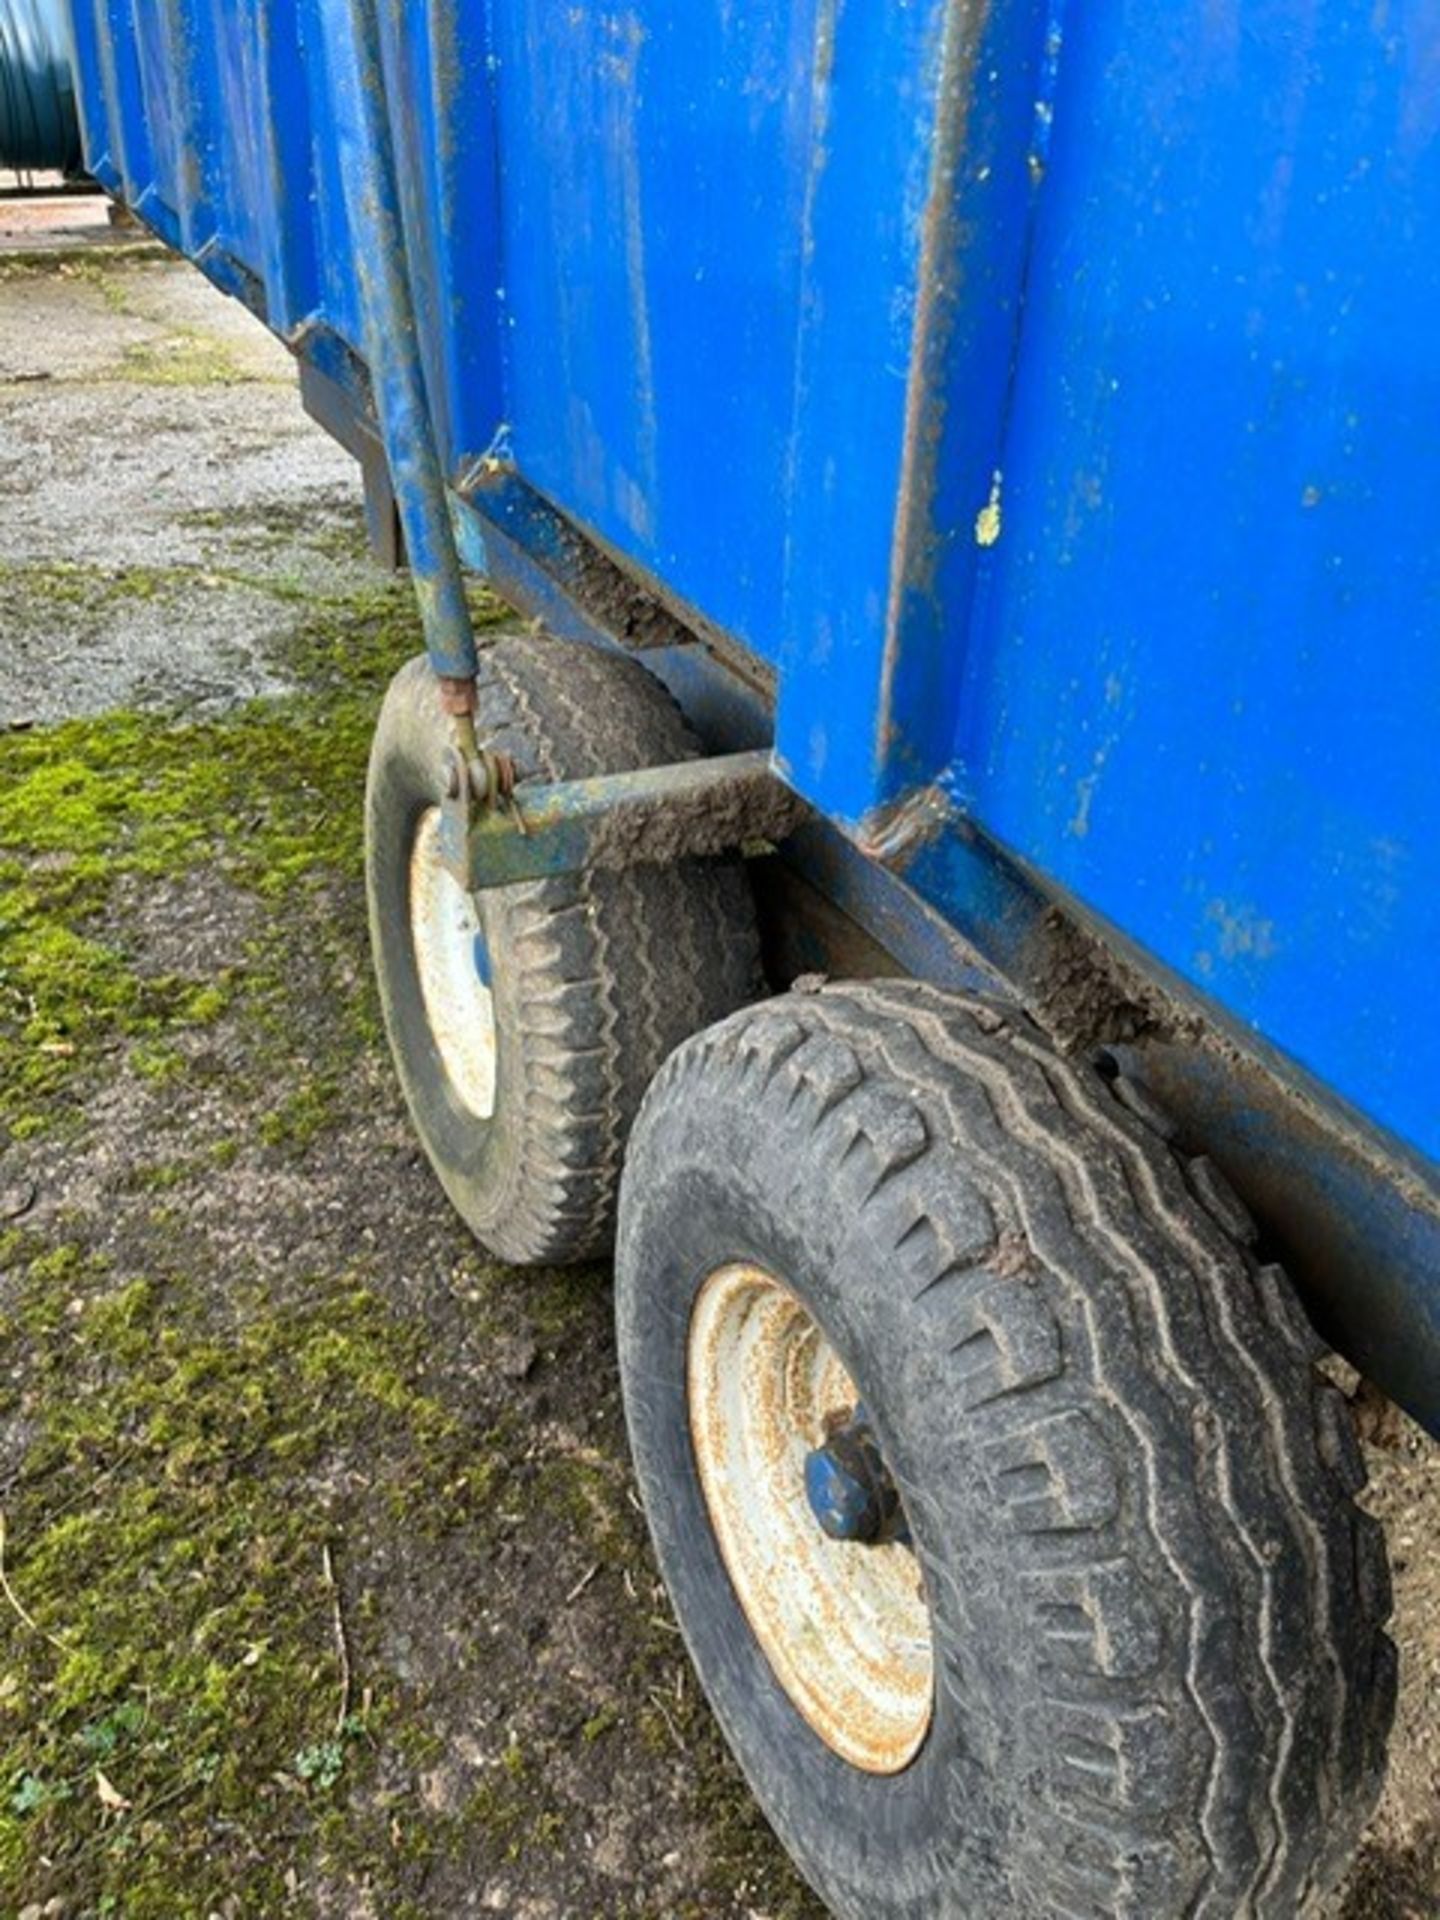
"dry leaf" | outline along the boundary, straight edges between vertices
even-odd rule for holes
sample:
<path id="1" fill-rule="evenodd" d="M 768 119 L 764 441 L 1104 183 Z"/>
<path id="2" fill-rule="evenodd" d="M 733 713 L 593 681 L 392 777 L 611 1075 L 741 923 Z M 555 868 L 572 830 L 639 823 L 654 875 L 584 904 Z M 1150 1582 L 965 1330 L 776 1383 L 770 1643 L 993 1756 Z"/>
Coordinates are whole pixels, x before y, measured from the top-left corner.
<path id="1" fill-rule="evenodd" d="M 119 1791 L 107 1777 L 103 1771 L 97 1767 L 95 1776 L 97 1792 L 101 1804 L 108 1810 L 118 1812 L 129 1810 L 133 1803 Z"/>

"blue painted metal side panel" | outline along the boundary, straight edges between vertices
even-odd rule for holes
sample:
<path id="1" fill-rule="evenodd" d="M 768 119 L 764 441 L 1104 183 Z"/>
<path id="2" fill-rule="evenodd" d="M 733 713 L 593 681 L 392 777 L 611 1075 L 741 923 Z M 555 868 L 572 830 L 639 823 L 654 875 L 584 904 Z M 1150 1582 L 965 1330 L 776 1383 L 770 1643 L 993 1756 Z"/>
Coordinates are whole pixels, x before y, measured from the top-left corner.
<path id="1" fill-rule="evenodd" d="M 335 116 L 336 59 L 345 29 L 344 0 L 70 0 L 87 150 L 97 175 L 230 290 L 263 295 L 265 316 L 277 331 L 297 341 L 318 324 L 360 351 L 363 325 Z M 442 445 L 454 470 L 486 452 L 503 421 L 501 302 L 493 79 L 483 9 L 429 0 L 419 6 L 387 10 L 386 64 L 406 109 L 397 124 L 429 378 L 437 395 Z"/>
<path id="2" fill-rule="evenodd" d="M 986 9 L 936 1 L 899 10 L 840 7 L 807 208 L 807 261 L 784 619 L 784 681 L 776 744 L 791 775 L 819 808 L 852 822 L 936 775 L 952 754 L 962 653 L 956 643 L 975 587 L 973 527 L 998 467 L 1023 295 L 1033 197 L 1031 168 L 1037 101 L 1043 97 L 1048 24 L 1045 0 L 1019 0 Z"/>
<path id="3" fill-rule="evenodd" d="M 271 0 L 251 14 L 251 31 L 241 40 L 247 55 L 244 102 L 235 102 L 231 111 L 243 120 L 247 101 L 254 129 L 255 198 L 260 249 L 255 258 L 264 285 L 269 323 L 284 335 L 293 336 L 315 312 L 319 303 L 320 271 L 316 229 L 315 164 L 312 141 L 313 114 L 304 65 L 295 56 L 301 44 L 301 18 L 297 0 Z"/>
<path id="4" fill-rule="evenodd" d="M 140 87 L 137 39 L 116 0 L 71 0 L 72 38 L 76 53 L 79 106 L 88 171 L 138 211 L 146 197 L 153 203 L 154 168 L 146 106 Z"/>
<path id="5" fill-rule="evenodd" d="M 427 352 L 417 313 L 417 294 L 437 261 L 425 245 L 423 180 L 403 168 L 395 88 L 408 70 L 390 57 L 374 0 L 337 0 L 330 10 L 334 31 L 326 46 L 331 113 L 355 263 L 364 350 L 373 405 L 383 443 L 431 665 L 449 702 L 457 698 L 469 714 L 477 668 L 476 648 L 436 427 L 440 355 Z"/>
<path id="6" fill-rule="evenodd" d="M 968 804 L 995 834 L 1382 1122 L 1440 1159 L 1440 1031 L 1429 1016 L 1440 970 L 1440 247 L 1440 12 L 1422 0 L 1359 8 L 1331 0 L 1170 6 L 1117 0 L 1070 11 L 1003 475 L 1003 528 L 968 635 L 955 764 Z"/>
<path id="7" fill-rule="evenodd" d="M 495 96 L 484 9 L 441 0 L 386 9 L 386 51 L 392 97 L 408 106 L 396 123 L 397 157 L 403 189 L 427 381 L 436 403 L 436 423 L 448 470 L 459 474 L 490 449 L 503 423 L 500 228 L 497 216 Z"/>
<path id="8" fill-rule="evenodd" d="M 812 70 L 826 29 L 813 0 L 778 8 L 764 0 L 698 0 L 681 7 L 650 0 L 623 9 L 492 0 L 502 140 L 501 214 L 511 430 L 516 461 L 529 480 L 760 653 L 775 657 L 782 591 L 804 207 L 812 144 Z"/>
<path id="9" fill-rule="evenodd" d="M 1440 1157 L 1440 1031 L 1424 1020 L 1440 948 L 1440 853 L 1434 773 L 1440 718 L 1440 249 L 1440 19 L 1432 0 L 999 1 L 860 8 L 829 0 L 543 5 L 537 0 L 384 2 L 426 373 L 452 481 L 488 451 L 713 623 L 780 668 L 777 740 L 795 784 L 853 834 L 884 839 L 877 811 L 927 789 L 931 842 L 912 870 L 953 920 L 982 925 L 994 902 L 959 823 L 965 815 L 1432 1162 Z M 337 0 L 74 0 L 87 148 L 99 173 L 225 284 L 263 293 L 273 323 L 317 355 L 363 339 L 330 72 Z"/>

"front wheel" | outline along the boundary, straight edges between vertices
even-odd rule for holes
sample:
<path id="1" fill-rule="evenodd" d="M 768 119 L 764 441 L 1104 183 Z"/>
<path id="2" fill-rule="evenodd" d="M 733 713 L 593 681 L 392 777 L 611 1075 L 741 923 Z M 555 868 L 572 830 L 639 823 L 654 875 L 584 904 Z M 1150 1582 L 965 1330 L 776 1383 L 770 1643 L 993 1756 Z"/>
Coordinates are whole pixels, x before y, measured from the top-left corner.
<path id="1" fill-rule="evenodd" d="M 366 871 L 372 950 L 388 1038 L 416 1130 L 445 1191 L 478 1238 L 499 1258 L 518 1264 L 580 1260 L 604 1252 L 611 1243 L 621 1162 L 631 1123 L 650 1078 L 676 1044 L 760 991 L 758 942 L 747 877 L 739 859 L 693 860 L 616 872 L 578 872 L 468 895 L 443 865 L 438 828 L 449 732 L 433 673 L 422 656 L 400 670 L 387 693 L 372 747 L 366 798 Z M 574 779 L 692 758 L 699 747 L 666 689 L 633 661 L 532 633 L 516 633 L 483 651 L 476 726 L 485 743 L 512 756 L 522 780 Z"/>
<path id="2" fill-rule="evenodd" d="M 1143 1098 L 1055 1054 L 1015 1011 L 903 982 L 798 994 L 736 1016 L 685 1045 L 661 1072 L 638 1121 L 623 1184 L 618 1269 L 620 1353 L 635 1464 L 659 1559 L 703 1684 L 763 1807 L 804 1872 L 842 1920 L 1294 1916 L 1337 1872 L 1377 1794 L 1395 1684 L 1383 1542 L 1351 1498 L 1363 1476 L 1344 1403 L 1314 1372 L 1315 1343 L 1282 1274 L 1250 1257 L 1244 1211 L 1207 1162 L 1181 1163 Z"/>

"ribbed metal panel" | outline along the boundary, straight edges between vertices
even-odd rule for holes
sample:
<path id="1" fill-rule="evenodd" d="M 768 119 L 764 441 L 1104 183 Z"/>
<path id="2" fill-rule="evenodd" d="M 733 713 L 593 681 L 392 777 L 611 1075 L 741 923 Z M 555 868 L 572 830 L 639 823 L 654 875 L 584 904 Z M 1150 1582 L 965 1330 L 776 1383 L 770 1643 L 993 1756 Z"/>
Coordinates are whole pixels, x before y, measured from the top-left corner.
<path id="1" fill-rule="evenodd" d="M 0 166 L 23 171 L 58 170 L 71 174 L 81 167 L 80 136 L 73 81 L 68 29 L 62 0 L 0 0 Z"/>

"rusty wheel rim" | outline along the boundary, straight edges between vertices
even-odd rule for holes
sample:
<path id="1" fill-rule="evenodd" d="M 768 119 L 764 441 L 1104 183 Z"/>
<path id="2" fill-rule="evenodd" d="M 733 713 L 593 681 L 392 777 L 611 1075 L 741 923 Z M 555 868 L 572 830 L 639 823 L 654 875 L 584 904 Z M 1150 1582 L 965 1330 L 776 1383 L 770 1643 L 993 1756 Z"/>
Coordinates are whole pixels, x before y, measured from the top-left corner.
<path id="1" fill-rule="evenodd" d="M 475 900 L 450 874 L 440 854 L 440 808 L 431 806 L 420 819 L 411 851 L 409 889 L 412 946 L 427 1023 L 442 1065 L 460 1104 L 478 1120 L 493 1118 L 496 1103 L 497 1037 L 493 997 L 489 983 L 489 962 Z"/>
<path id="2" fill-rule="evenodd" d="M 933 1715 L 934 1653 L 929 1611 L 917 1560 L 906 1544 L 869 1545 L 831 1540 L 821 1529 L 805 1495 L 804 1462 L 834 1422 L 856 1408 L 857 1391 L 840 1358 L 796 1296 L 763 1269 L 734 1262 L 710 1274 L 697 1297 L 688 1342 L 688 1399 L 692 1443 L 708 1512 L 735 1594 L 780 1684 L 812 1729 L 839 1755 L 864 1772 L 895 1775 L 910 1765 L 924 1744 Z"/>

